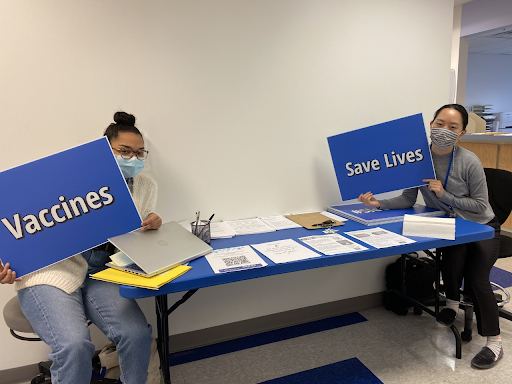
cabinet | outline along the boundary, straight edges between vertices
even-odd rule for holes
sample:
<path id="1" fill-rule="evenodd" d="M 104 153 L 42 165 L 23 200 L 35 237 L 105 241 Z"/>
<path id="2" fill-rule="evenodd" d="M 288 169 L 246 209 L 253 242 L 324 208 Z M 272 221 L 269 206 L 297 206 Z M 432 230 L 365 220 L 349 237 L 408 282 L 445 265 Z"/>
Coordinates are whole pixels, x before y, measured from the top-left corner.
<path id="1" fill-rule="evenodd" d="M 497 134 L 493 135 L 476 135 L 466 134 L 461 141 L 459 145 L 475 153 L 482 163 L 484 168 L 494 168 L 507 170 L 512 172 L 512 136 L 505 136 Z M 502 226 L 502 228 L 512 233 L 512 214 Z"/>

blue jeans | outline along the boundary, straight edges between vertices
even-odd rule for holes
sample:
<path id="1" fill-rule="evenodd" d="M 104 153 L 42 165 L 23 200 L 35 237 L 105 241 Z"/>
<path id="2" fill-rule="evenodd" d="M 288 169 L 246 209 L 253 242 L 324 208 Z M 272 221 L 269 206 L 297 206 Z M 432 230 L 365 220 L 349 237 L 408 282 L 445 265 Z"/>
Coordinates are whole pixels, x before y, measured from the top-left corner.
<path id="1" fill-rule="evenodd" d="M 50 285 L 40 285 L 26 288 L 18 291 L 19 301 L 23 312 L 38 335 L 53 350 L 47 357 L 54 362 L 51 367 L 52 384 L 89 384 L 91 376 L 91 362 L 95 348 L 91 341 L 90 333 L 85 320 L 90 319 L 116 346 L 120 358 L 121 380 L 128 384 L 146 384 L 151 345 L 151 328 L 135 300 L 120 297 L 118 285 L 87 278 L 82 287 L 70 294 Z"/>
<path id="2" fill-rule="evenodd" d="M 81 253 L 83 257 L 88 263 L 88 275 L 93 274 L 102 270 L 106 269 L 105 264 L 111 261 L 110 257 L 110 253 L 109 253 L 104 250 L 92 249 Z"/>

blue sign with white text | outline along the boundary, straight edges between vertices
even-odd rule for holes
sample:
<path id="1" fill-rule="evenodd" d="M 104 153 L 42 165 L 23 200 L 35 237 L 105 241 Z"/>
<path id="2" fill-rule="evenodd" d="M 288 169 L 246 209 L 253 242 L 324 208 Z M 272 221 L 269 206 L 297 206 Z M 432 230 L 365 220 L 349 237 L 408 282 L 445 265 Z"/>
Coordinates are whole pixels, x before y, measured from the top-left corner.
<path id="1" fill-rule="evenodd" d="M 337 135 L 328 137 L 328 142 L 342 199 L 347 200 L 357 198 L 360 194 L 370 191 L 375 194 L 424 185 L 423 179 L 436 179 L 422 115 L 414 115 Z"/>
<path id="2" fill-rule="evenodd" d="M 0 221 L 0 258 L 4 264 L 8 262 L 19 277 L 35 271 L 106 242 L 108 238 L 129 232 L 141 227 L 141 220 L 124 179 L 115 159 L 107 139 L 104 137 L 99 139 L 5 171 L 0 172 Z"/>

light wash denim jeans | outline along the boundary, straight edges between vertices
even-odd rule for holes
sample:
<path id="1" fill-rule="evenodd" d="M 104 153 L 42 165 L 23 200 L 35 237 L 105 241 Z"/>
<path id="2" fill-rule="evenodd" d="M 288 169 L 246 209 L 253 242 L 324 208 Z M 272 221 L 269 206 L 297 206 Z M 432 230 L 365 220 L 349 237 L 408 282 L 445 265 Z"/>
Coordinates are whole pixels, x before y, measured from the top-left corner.
<path id="1" fill-rule="evenodd" d="M 121 379 L 126 384 L 146 384 L 151 345 L 151 328 L 135 300 L 120 297 L 118 285 L 86 278 L 83 286 L 71 294 L 49 285 L 34 286 L 18 291 L 19 301 L 23 312 L 38 335 L 53 350 L 47 357 L 53 361 L 51 372 L 53 384 L 89 384 L 91 376 L 91 362 L 95 348 L 91 341 L 90 333 L 85 320 L 89 319 L 116 345 L 120 359 Z"/>

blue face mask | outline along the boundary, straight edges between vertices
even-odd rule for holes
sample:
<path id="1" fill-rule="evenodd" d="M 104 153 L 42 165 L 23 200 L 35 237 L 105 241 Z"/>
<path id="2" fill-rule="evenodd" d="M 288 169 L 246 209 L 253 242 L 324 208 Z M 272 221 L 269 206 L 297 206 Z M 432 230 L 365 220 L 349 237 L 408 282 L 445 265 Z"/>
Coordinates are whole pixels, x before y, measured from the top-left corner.
<path id="1" fill-rule="evenodd" d="M 115 157 L 125 179 L 134 177 L 136 175 L 143 169 L 145 164 L 144 160 L 139 160 L 134 156 L 129 159 L 123 159 L 120 155 L 116 155 Z"/>

